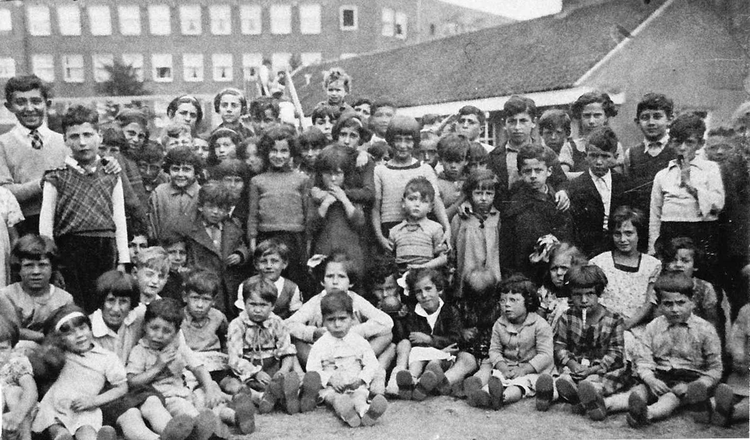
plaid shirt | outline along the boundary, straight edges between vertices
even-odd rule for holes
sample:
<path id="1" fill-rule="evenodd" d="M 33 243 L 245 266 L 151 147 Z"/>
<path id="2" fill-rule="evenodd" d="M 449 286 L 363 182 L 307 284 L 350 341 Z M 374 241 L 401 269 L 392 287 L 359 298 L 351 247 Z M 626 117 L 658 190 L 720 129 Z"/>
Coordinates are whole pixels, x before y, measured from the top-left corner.
<path id="1" fill-rule="evenodd" d="M 580 363 L 583 358 L 589 359 L 592 366 L 601 366 L 609 371 L 623 366 L 624 352 L 624 321 L 620 315 L 612 312 L 602 306 L 603 313 L 596 323 L 585 329 L 580 310 L 574 309 L 569 309 L 560 318 L 555 329 L 554 344 L 554 356 L 558 366 L 565 366 L 571 359 Z"/>
<path id="2" fill-rule="evenodd" d="M 251 320 L 245 311 L 242 311 L 239 316 L 230 322 L 228 329 L 228 336 L 227 347 L 229 359 L 228 363 L 231 369 L 240 377 L 251 375 L 259 371 L 258 365 L 262 365 L 264 359 L 273 358 L 281 359 L 282 357 L 296 354 L 295 346 L 291 342 L 291 338 L 288 328 L 282 319 L 273 313 L 263 323 L 257 323 Z"/>

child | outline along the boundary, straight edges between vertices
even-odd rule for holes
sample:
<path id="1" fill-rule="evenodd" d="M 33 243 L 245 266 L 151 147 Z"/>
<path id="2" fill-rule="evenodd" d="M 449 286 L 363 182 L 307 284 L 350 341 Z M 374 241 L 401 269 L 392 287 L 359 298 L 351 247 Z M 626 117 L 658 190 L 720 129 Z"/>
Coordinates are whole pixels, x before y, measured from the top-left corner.
<path id="1" fill-rule="evenodd" d="M 616 106 L 607 93 L 595 91 L 582 94 L 571 106 L 571 111 L 573 118 L 579 120 L 579 139 L 561 149 L 559 156 L 560 163 L 569 178 L 576 178 L 585 171 L 587 166 L 585 158 L 587 143 L 584 139 L 595 129 L 609 125 L 609 119 L 615 117 L 618 112 Z M 615 157 L 616 163 L 613 167 L 614 171 L 622 174 L 623 170 L 624 149 L 618 142 Z M 573 151 L 573 145 L 577 147 Z"/>
<path id="2" fill-rule="evenodd" d="M 456 215 L 451 222 L 452 247 L 455 251 L 456 273 L 460 280 L 456 294 L 460 296 L 463 291 L 463 281 L 466 275 L 473 270 L 486 268 L 491 272 L 496 280 L 501 279 L 499 243 L 500 214 L 494 206 L 494 202 L 498 185 L 497 179 L 490 170 L 479 170 L 471 173 L 463 187 L 463 197 L 466 201 L 461 204 Z"/>
<path id="3" fill-rule="evenodd" d="M 705 275 L 710 278 L 714 272 L 718 251 L 718 216 L 724 205 L 724 188 L 719 167 L 716 163 L 696 156 L 696 152 L 704 143 L 703 136 L 706 129 L 705 123 L 699 116 L 692 113 L 686 113 L 677 117 L 670 125 L 670 143 L 676 151 L 677 158 L 669 162 L 668 166 L 657 173 L 654 180 L 651 196 L 649 226 L 649 254 L 654 255 L 656 239 L 666 241 L 678 236 L 691 237 L 705 255 Z"/>
<path id="4" fill-rule="evenodd" d="M 265 162 L 259 154 L 258 145 L 261 138 L 254 136 L 245 139 L 240 145 L 237 152 L 237 157 L 245 162 L 249 168 L 249 179 L 263 172 L 265 167 Z"/>
<path id="5" fill-rule="evenodd" d="M 127 393 L 128 387 L 125 369 L 122 363 L 115 354 L 96 345 L 93 341 L 90 321 L 81 308 L 71 305 L 58 310 L 50 320 L 48 333 L 59 339 L 61 345 L 65 352 L 65 364 L 57 379 L 41 400 L 38 412 L 32 426 L 32 430 L 37 433 L 45 432 L 53 439 L 77 437 L 90 439 L 103 437 L 102 415 L 101 406 L 119 399 Z M 108 426 L 109 435 L 104 438 L 114 438 L 114 430 Z"/>
<path id="6" fill-rule="evenodd" d="M 441 297 L 445 288 L 445 280 L 441 273 L 434 269 L 418 269 L 409 271 L 406 280 L 410 294 L 414 294 L 418 302 L 413 311 L 407 315 L 404 339 L 397 342 L 397 366 L 391 374 L 396 376 L 400 396 L 405 399 L 424 400 L 435 388 L 443 394 L 448 394 L 453 383 L 460 382 L 469 370 L 459 377 L 452 373 L 449 378 L 444 370 L 453 369 L 457 360 L 453 352 L 446 349 L 455 348 L 461 338 L 462 330 L 461 317 L 456 308 L 445 303 Z M 408 369 L 401 369 L 404 363 L 403 356 L 408 359 Z"/>
<path id="7" fill-rule="evenodd" d="M 279 126 L 271 129 L 263 135 L 258 147 L 268 166 L 268 171 L 254 177 L 250 180 L 248 225 L 249 251 L 254 251 L 257 243 L 270 238 L 275 238 L 285 243 L 290 251 L 288 274 L 297 284 L 304 285 L 307 243 L 306 228 L 308 216 L 307 212 L 309 187 L 309 177 L 292 169 L 292 158 L 298 155 L 294 129 L 287 126 Z"/>
<path id="8" fill-rule="evenodd" d="M 218 128 L 211 133 L 211 137 L 208 139 L 209 147 L 209 153 L 206 162 L 208 167 L 213 167 L 228 159 L 232 159 L 237 157 L 237 149 L 242 140 L 241 136 L 234 130 L 227 128 Z M 209 175 L 211 173 L 210 168 L 209 169 Z"/>
<path id="9" fill-rule="evenodd" d="M 235 312 L 231 305 L 235 300 L 234 296 L 239 285 L 246 276 L 242 270 L 243 266 L 249 259 L 249 251 L 245 243 L 244 234 L 240 225 L 232 219 L 227 217 L 232 202 L 229 191 L 224 185 L 210 182 L 200 188 L 198 196 L 198 214 L 193 222 L 192 228 L 185 236 L 188 266 L 199 266 L 215 273 L 220 277 L 221 282 L 216 300 L 216 308 L 230 316 L 234 316 Z"/>
<path id="10" fill-rule="evenodd" d="M 32 366 L 28 358 L 12 350 L 18 341 L 19 335 L 18 327 L 11 321 L 0 315 L 0 388 L 2 392 L 0 397 L 4 405 L 0 405 L 0 412 L 3 421 L 1 434 L 3 438 L 23 440 L 31 440 L 31 433 L 32 411 L 36 405 L 38 393 L 36 384 L 33 375 Z"/>
<path id="11" fill-rule="evenodd" d="M 357 99 L 354 103 L 353 108 L 356 113 L 362 120 L 362 121 L 366 123 L 371 115 L 372 102 L 368 97 L 364 97 Z"/>
<path id="12" fill-rule="evenodd" d="M 253 403 L 246 401 L 232 409 L 221 403 L 221 391 L 201 362 L 178 335 L 183 319 L 182 307 L 175 299 L 160 299 L 148 305 L 144 320 L 144 335 L 130 353 L 127 365 L 128 382 L 132 387 L 150 384 L 163 395 L 166 408 L 172 416 L 185 415 L 194 418 L 200 416 L 196 405 L 205 402 L 205 406 L 212 409 L 223 422 L 238 426 L 243 434 L 251 433 L 255 429 Z M 183 376 L 185 368 L 194 373 L 201 388 L 191 391 L 186 385 Z"/>
<path id="13" fill-rule="evenodd" d="M 139 308 L 145 313 L 145 306 L 158 299 L 162 299 L 160 295 L 166 283 L 170 267 L 170 261 L 167 252 L 161 247 L 154 246 L 146 249 L 140 252 L 136 260 L 132 275 L 136 278 L 140 294 L 139 301 L 143 306 Z"/>
<path id="14" fill-rule="evenodd" d="M 180 123 L 172 122 L 164 127 L 160 141 L 161 144 L 165 149 L 168 152 L 177 147 L 187 147 L 193 150 L 196 150 L 195 145 L 190 126 Z M 195 154 L 201 154 L 198 150 Z"/>
<path id="15" fill-rule="evenodd" d="M 324 80 L 323 85 L 326 92 L 327 98 L 326 104 L 332 106 L 338 107 L 340 114 L 347 110 L 352 110 L 352 108 L 345 100 L 346 96 L 351 92 L 351 77 L 342 69 L 338 67 L 334 67 L 324 74 Z"/>
<path id="16" fill-rule="evenodd" d="M 44 340 L 44 329 L 48 321 L 59 309 L 68 305 L 73 305 L 73 298 L 71 294 L 51 284 L 50 280 L 58 260 L 57 248 L 49 237 L 33 235 L 25 235 L 17 241 L 13 248 L 12 255 L 18 267 L 18 271 L 21 281 L 10 285 L 0 290 L 0 297 L 6 299 L 12 307 L 13 318 L 19 327 L 19 340 L 40 343 Z M 24 347 L 35 346 L 27 343 Z"/>
<path id="17" fill-rule="evenodd" d="M 742 422 L 747 420 L 748 408 L 748 390 L 750 386 L 748 382 L 748 369 L 750 365 L 750 305 L 745 305 L 740 309 L 737 319 L 733 325 L 727 344 L 727 349 L 732 361 L 731 372 L 726 384 L 719 384 L 716 390 L 712 422 L 720 426 L 728 426 L 734 422 Z"/>
<path id="18" fill-rule="evenodd" d="M 0 247 L 2 250 L 0 253 L 0 288 L 7 286 L 11 279 L 10 264 L 10 250 L 13 244 L 18 238 L 18 234 L 14 226 L 24 220 L 20 206 L 12 193 L 6 187 L 0 187 Z"/>
<path id="19" fill-rule="evenodd" d="M 315 107 L 311 115 L 313 126 L 324 134 L 329 143 L 333 140 L 331 132 L 333 127 L 341 115 L 341 112 L 338 106 L 333 106 L 322 103 Z"/>
<path id="20" fill-rule="evenodd" d="M 222 122 L 217 128 L 225 128 L 233 130 L 240 135 L 241 139 L 245 139 L 253 135 L 252 131 L 243 125 L 241 121 L 242 116 L 247 112 L 247 101 L 241 90 L 229 87 L 221 90 L 214 98 L 214 110 L 221 118 Z"/>
<path id="21" fill-rule="evenodd" d="M 387 402 L 382 395 L 376 395 L 371 402 L 367 405 L 368 389 L 379 366 L 372 348 L 362 336 L 350 331 L 357 321 L 354 314 L 354 308 L 351 294 L 341 290 L 328 293 L 320 302 L 321 315 L 325 326 L 325 331 L 312 347 L 306 366 L 308 372 L 316 372 L 320 375 L 321 383 L 325 388 L 320 393 L 320 398 L 333 408 L 336 414 L 352 428 L 361 425 L 370 426 L 387 410 Z"/>
<path id="22" fill-rule="evenodd" d="M 462 136 L 472 143 L 479 143 L 486 152 L 488 153 L 493 150 L 493 146 L 479 142 L 479 138 L 486 124 L 486 116 L 484 112 L 475 106 L 467 105 L 459 109 L 457 114 L 458 118 L 455 124 L 455 130 L 457 134 Z"/>
<path id="23" fill-rule="evenodd" d="M 429 132 L 420 132 L 420 145 L 417 156 L 423 163 L 428 165 L 435 169 L 439 161 L 438 146 L 439 138 L 435 133 Z"/>
<path id="24" fill-rule="evenodd" d="M 427 214 L 431 209 L 435 199 L 435 190 L 430 181 L 423 177 L 418 177 L 408 182 L 404 190 L 402 206 L 407 218 L 389 230 L 388 238 L 395 253 L 397 264 L 401 273 L 409 269 L 426 268 L 439 268 L 447 264 L 447 256 L 442 244 L 442 240 L 445 235 L 440 224 L 427 218 Z"/>
<path id="25" fill-rule="evenodd" d="M 530 277 L 541 279 L 528 259 L 538 238 L 551 233 L 559 240 L 568 240 L 572 234 L 570 213 L 558 210 L 552 190 L 546 180 L 552 175 L 552 165 L 555 161 L 554 154 L 550 149 L 537 145 L 531 145 L 522 148 L 517 155 L 517 167 L 521 180 L 515 189 L 508 205 L 502 212 L 500 236 L 500 265 L 504 273 L 521 272 Z"/>
<path id="26" fill-rule="evenodd" d="M 625 154 L 624 163 L 624 171 L 631 181 L 632 186 L 631 195 L 632 207 L 640 210 L 646 214 L 646 225 L 649 221 L 650 198 L 655 175 L 661 170 L 667 167 L 670 161 L 676 158 L 676 151 L 669 143 L 668 127 L 673 117 L 674 102 L 663 94 L 650 93 L 643 96 L 637 105 L 635 122 L 645 138 L 642 142 L 628 149 Z M 639 250 L 643 253 L 647 251 L 649 242 L 648 231 L 644 231 Z"/>
<path id="27" fill-rule="evenodd" d="M 572 300 L 573 305 L 560 319 L 555 330 L 554 341 L 554 352 L 555 362 L 561 374 L 555 382 L 549 374 L 540 375 L 536 387 L 537 391 L 536 408 L 541 411 L 546 411 L 554 399 L 555 389 L 561 398 L 574 405 L 583 402 L 583 409 L 592 420 L 603 420 L 606 415 L 606 407 L 599 404 L 591 405 L 592 401 L 602 403 L 603 398 L 621 390 L 629 385 L 632 377 L 630 366 L 624 361 L 624 323 L 621 316 L 606 309 L 598 301 L 607 283 L 606 277 L 601 269 L 594 265 L 572 267 L 565 276 L 566 285 L 565 289 Z"/>
<path id="28" fill-rule="evenodd" d="M 270 280 L 263 278 L 247 279 L 243 284 L 244 298 L 244 306 L 239 316 L 229 324 L 227 346 L 229 359 L 228 363 L 234 377 L 227 380 L 236 383 L 228 387 L 244 384 L 254 391 L 264 393 L 258 409 L 262 413 L 269 413 L 286 393 L 290 398 L 287 402 L 287 411 L 291 414 L 300 409 L 294 384 L 299 385 L 299 378 L 293 370 L 296 351 L 291 341 L 288 329 L 280 317 L 272 313 L 278 295 L 276 288 Z M 310 399 L 303 393 L 305 403 L 302 407 L 303 412 L 309 411 L 315 407 L 314 398 L 310 406 Z M 273 380 L 274 377 L 282 377 L 289 380 L 278 379 Z M 289 392 L 283 393 L 286 388 Z"/>
<path id="29" fill-rule="evenodd" d="M 310 177 L 314 177 L 315 167 L 316 161 L 321 151 L 327 144 L 328 140 L 323 132 L 313 126 L 297 137 L 298 150 L 302 160 L 300 161 L 298 169 Z"/>
<path id="30" fill-rule="evenodd" d="M 395 117 L 388 126 L 387 135 L 387 142 L 394 147 L 394 155 L 385 166 L 375 168 L 374 176 L 375 188 L 375 200 L 372 210 L 372 222 L 376 238 L 383 249 L 389 252 L 393 250 L 393 245 L 387 237 L 389 231 L 406 217 L 403 201 L 406 184 L 411 180 L 418 177 L 425 177 L 433 187 L 435 196 L 431 205 L 431 210 L 444 230 L 444 236 L 442 241 L 450 242 L 450 226 L 442 200 L 439 196 L 439 190 L 434 170 L 428 164 L 422 164 L 412 156 L 412 151 L 420 145 L 419 125 L 415 119 L 408 117 Z"/>
<path id="31" fill-rule="evenodd" d="M 249 279 L 263 278 L 273 283 L 277 290 L 277 297 L 273 310 L 274 314 L 284 319 L 288 318 L 302 306 L 302 298 L 300 290 L 297 284 L 281 275 L 288 266 L 289 258 L 289 248 L 283 243 L 275 239 L 270 239 L 262 242 L 256 247 L 253 257 L 255 268 L 258 274 Z M 234 304 L 237 309 L 244 310 L 244 282 L 238 293 L 238 298 Z"/>
<path id="32" fill-rule="evenodd" d="M 368 122 L 369 124 L 369 129 L 373 132 L 372 143 L 379 141 L 385 141 L 389 144 L 392 144 L 386 141 L 386 136 L 387 130 L 397 110 L 397 106 L 392 102 L 386 99 L 379 99 L 374 102 L 371 107 L 371 115 Z"/>
<path id="33" fill-rule="evenodd" d="M 578 248 L 567 242 L 563 242 L 553 246 L 549 252 L 549 264 L 548 269 L 545 273 L 542 284 L 538 290 L 538 294 L 540 301 L 540 306 L 536 313 L 547 320 L 553 330 L 557 328 L 557 323 L 561 316 L 568 310 L 570 300 L 564 288 L 564 278 L 566 273 L 573 267 L 583 265 L 589 263 L 585 256 Z"/>
<path id="34" fill-rule="evenodd" d="M 571 181 L 567 190 L 571 203 L 571 215 L 575 224 L 576 242 L 587 256 L 594 256 L 609 249 L 610 245 L 608 222 L 611 213 L 617 207 L 630 204 L 626 194 L 628 183 L 622 175 L 611 171 L 616 165 L 618 157 L 617 148 L 618 143 L 615 133 L 607 126 L 594 129 L 585 139 L 585 161 L 587 168 L 583 173 Z"/>
<path id="35" fill-rule="evenodd" d="M 136 161 L 143 183 L 147 199 L 145 203 L 147 204 L 148 198 L 155 189 L 161 184 L 169 182 L 169 176 L 163 170 L 165 151 L 164 147 L 154 141 L 148 141 L 141 150 L 136 151 Z"/>
<path id="36" fill-rule="evenodd" d="M 437 147 L 440 154 L 439 157 L 443 171 L 438 174 L 438 187 L 443 203 L 446 208 L 446 214 L 451 221 L 459 210 L 461 205 L 466 199 L 462 190 L 466 177 L 465 170 L 468 164 L 468 152 L 471 145 L 468 140 L 458 135 L 451 135 L 443 136 L 438 143 Z"/>
<path id="37" fill-rule="evenodd" d="M 227 361 L 225 353 L 228 323 L 226 315 L 214 307 L 216 300 L 221 288 L 221 280 L 216 273 L 203 269 L 195 269 L 186 276 L 184 293 L 182 297 L 185 307 L 181 330 L 188 346 L 202 362 L 204 366 L 211 375 L 212 379 L 219 383 L 226 375 Z"/>
<path id="38" fill-rule="evenodd" d="M 200 186 L 196 180 L 196 176 L 202 173 L 202 161 L 189 147 L 179 147 L 168 151 L 164 161 L 164 171 L 168 173 L 170 178 L 170 182 L 159 185 L 150 196 L 149 209 L 150 237 L 158 240 L 168 233 L 183 234 L 189 230 L 189 226 L 197 213 L 198 193 Z"/>
<path id="39" fill-rule="evenodd" d="M 82 106 L 74 106 L 66 112 L 63 118 L 63 127 L 66 143 L 72 151 L 72 158 L 67 159 L 65 167 L 45 172 L 39 233 L 54 239 L 60 251 L 60 259 L 65 263 L 61 269 L 67 288 L 75 295 L 76 303 L 81 305 L 89 312 L 93 312 L 97 306 L 88 293 L 94 291 L 96 278 L 103 273 L 116 267 L 122 270 L 130 260 L 128 248 L 122 180 L 115 174 L 105 174 L 102 163 L 97 155 L 98 147 L 98 112 Z"/>
<path id="40" fill-rule="evenodd" d="M 570 138 L 571 134 L 571 121 L 567 112 L 563 110 L 555 109 L 544 111 L 538 122 L 538 126 L 540 134 L 545 146 L 551 148 L 555 153 L 559 155 L 562 148 L 568 143 L 572 151 L 576 152 L 577 148 L 573 146 L 573 140 Z"/>
<path id="41" fill-rule="evenodd" d="M 351 174 L 353 170 L 348 147 L 333 145 L 325 148 L 318 158 L 316 164 L 315 187 L 325 192 L 322 198 L 313 201 L 314 205 L 310 210 L 310 220 L 309 229 L 312 242 L 311 250 L 313 255 L 317 254 L 328 255 L 335 249 L 341 249 L 345 250 L 354 263 L 358 278 L 364 280 L 366 255 L 369 245 L 366 232 L 366 222 L 363 206 L 359 203 L 353 202 L 346 193 L 347 174 Z"/>
<path id="42" fill-rule="evenodd" d="M 146 234 L 139 231 L 135 232 L 128 231 L 128 235 L 129 237 L 128 246 L 131 264 L 135 261 L 140 251 L 148 247 L 148 238 Z"/>
<path id="43" fill-rule="evenodd" d="M 489 161 L 490 156 L 480 143 L 476 142 L 471 142 L 467 155 L 467 165 L 465 169 L 465 174 L 468 175 L 475 171 L 482 169 L 488 169 Z"/>
<path id="44" fill-rule="evenodd" d="M 384 165 L 390 160 L 393 153 L 393 149 L 384 141 L 379 141 L 369 145 L 367 149 L 367 153 L 371 156 L 376 165 Z"/>
<path id="45" fill-rule="evenodd" d="M 646 326 L 644 338 L 646 349 L 643 357 L 636 360 L 637 372 L 644 384 L 636 386 L 629 395 L 627 422 L 633 427 L 638 427 L 669 416 L 680 406 L 690 404 L 697 406 L 696 414 L 707 419 L 709 409 L 708 394 L 718 383 L 722 374 L 721 343 L 714 327 L 706 321 L 692 314 L 693 281 L 683 273 L 667 273 L 660 276 L 654 287 L 662 314 Z"/>
<path id="46" fill-rule="evenodd" d="M 174 234 L 169 234 L 162 239 L 159 244 L 168 253 L 169 269 L 166 282 L 161 292 L 161 296 L 165 298 L 171 298 L 181 300 L 184 292 L 184 287 L 183 276 L 188 270 L 186 265 L 187 261 L 187 247 L 185 238 Z"/>
<path id="47" fill-rule="evenodd" d="M 491 374 L 483 374 L 486 379 L 475 376 L 473 380 L 467 380 L 464 386 L 470 405 L 480 407 L 491 407 L 496 410 L 507 404 L 518 401 L 525 397 L 534 397 L 536 384 L 540 374 L 550 374 L 553 369 L 553 339 L 552 330 L 544 319 L 535 313 L 539 304 L 535 285 L 525 277 L 515 275 L 508 278 L 500 284 L 499 289 L 503 313 L 493 326 L 488 361 L 482 362 L 482 369 L 486 371 L 491 369 Z"/>
<path id="48" fill-rule="evenodd" d="M 249 112 L 251 116 L 253 126 L 256 136 L 261 136 L 272 127 L 273 127 L 280 123 L 280 109 L 278 100 L 268 97 L 261 97 L 251 101 Z"/>

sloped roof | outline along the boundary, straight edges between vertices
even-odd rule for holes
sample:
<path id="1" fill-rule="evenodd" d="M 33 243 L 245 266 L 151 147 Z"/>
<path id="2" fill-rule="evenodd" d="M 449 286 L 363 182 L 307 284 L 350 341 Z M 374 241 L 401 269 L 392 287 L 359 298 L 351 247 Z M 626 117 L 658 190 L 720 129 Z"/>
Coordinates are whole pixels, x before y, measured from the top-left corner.
<path id="1" fill-rule="evenodd" d="M 322 84 L 322 72 L 336 65 L 342 68 L 353 77 L 353 96 L 366 96 L 371 98 L 388 97 L 400 107 L 405 107 L 545 91 L 568 88 L 614 48 L 627 32 L 631 32 L 667 0 L 619 0 L 599 5 L 573 10 L 567 13 L 487 29 L 387 51 L 305 67 L 294 74 L 294 82 L 305 112 L 309 114 L 317 103 L 326 99 Z"/>

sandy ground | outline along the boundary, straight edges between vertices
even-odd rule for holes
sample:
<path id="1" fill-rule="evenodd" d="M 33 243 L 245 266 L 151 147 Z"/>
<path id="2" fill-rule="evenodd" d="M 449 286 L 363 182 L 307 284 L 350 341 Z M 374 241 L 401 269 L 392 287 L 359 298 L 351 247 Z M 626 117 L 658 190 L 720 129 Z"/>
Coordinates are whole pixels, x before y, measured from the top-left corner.
<path id="1" fill-rule="evenodd" d="M 341 422 L 325 407 L 318 407 L 315 412 L 290 416 L 282 413 L 256 416 L 257 431 L 249 436 L 235 436 L 234 439 L 366 439 L 370 440 L 403 439 L 431 440 L 466 439 L 521 439 L 525 438 L 562 440 L 570 439 L 642 438 L 750 438 L 747 422 L 727 428 L 708 425 L 696 424 L 688 414 L 680 412 L 668 419 L 637 430 L 628 427 L 624 413 L 611 415 L 604 422 L 594 422 L 586 418 L 571 414 L 569 405 L 556 403 L 548 412 L 540 413 L 535 410 L 533 398 L 506 407 L 497 412 L 469 407 L 466 402 L 449 397 L 430 397 L 425 402 L 392 401 L 386 413 L 374 427 L 349 428 Z"/>

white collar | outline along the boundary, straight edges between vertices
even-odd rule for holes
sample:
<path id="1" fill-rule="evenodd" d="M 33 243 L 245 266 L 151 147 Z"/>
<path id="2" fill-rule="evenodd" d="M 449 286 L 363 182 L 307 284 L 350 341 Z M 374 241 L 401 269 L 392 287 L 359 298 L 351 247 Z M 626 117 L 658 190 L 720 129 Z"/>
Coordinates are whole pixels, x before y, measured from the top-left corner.
<path id="1" fill-rule="evenodd" d="M 117 337 L 117 333 L 106 324 L 103 319 L 102 309 L 98 309 L 90 315 L 92 334 L 95 338 L 99 338 L 107 336 Z M 124 320 L 122 326 L 128 327 L 136 320 L 137 316 L 135 310 L 131 310 Z"/>
<path id="2" fill-rule="evenodd" d="M 436 317 L 440 312 L 445 302 L 441 299 L 439 299 L 439 305 L 436 311 L 430 314 L 418 303 L 416 305 L 414 311 L 417 315 L 427 318 L 432 317 Z"/>
<path id="3" fill-rule="evenodd" d="M 660 148 L 664 148 L 668 144 L 669 138 L 669 133 L 664 133 L 666 134 L 659 139 L 655 141 L 650 141 L 644 138 L 643 142 L 644 148 L 644 152 L 648 152 L 649 146 L 651 144 L 655 142 L 659 144 Z"/>
<path id="4" fill-rule="evenodd" d="M 603 180 L 609 189 L 610 188 L 612 187 L 612 173 L 610 169 L 604 176 L 600 177 L 593 174 L 590 169 L 588 171 L 590 176 L 595 183 L 598 180 Z"/>
<path id="5" fill-rule="evenodd" d="M 19 131 L 22 136 L 28 137 L 32 130 L 24 126 L 18 121 L 16 121 L 15 129 Z M 47 136 L 51 131 L 47 125 L 44 121 L 41 126 L 36 129 L 37 131 L 43 138 Z"/>

